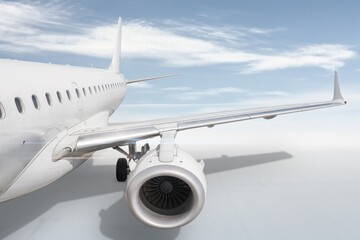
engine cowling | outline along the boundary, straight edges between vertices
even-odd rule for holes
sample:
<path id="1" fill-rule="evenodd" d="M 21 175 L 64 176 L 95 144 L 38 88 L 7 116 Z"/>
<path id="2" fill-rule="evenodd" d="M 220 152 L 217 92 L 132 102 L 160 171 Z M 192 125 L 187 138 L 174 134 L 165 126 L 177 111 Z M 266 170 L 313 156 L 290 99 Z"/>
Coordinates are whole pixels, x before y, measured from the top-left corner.
<path id="1" fill-rule="evenodd" d="M 126 197 L 130 210 L 137 219 L 147 225 L 158 228 L 170 228 L 179 227 L 188 223 L 195 219 L 202 210 L 206 196 L 206 180 L 203 171 L 204 164 L 196 160 L 191 156 L 179 148 L 175 147 L 175 152 L 173 161 L 169 162 L 160 162 L 159 159 L 158 149 L 151 150 L 140 159 L 136 167 L 128 176 L 126 192 Z"/>

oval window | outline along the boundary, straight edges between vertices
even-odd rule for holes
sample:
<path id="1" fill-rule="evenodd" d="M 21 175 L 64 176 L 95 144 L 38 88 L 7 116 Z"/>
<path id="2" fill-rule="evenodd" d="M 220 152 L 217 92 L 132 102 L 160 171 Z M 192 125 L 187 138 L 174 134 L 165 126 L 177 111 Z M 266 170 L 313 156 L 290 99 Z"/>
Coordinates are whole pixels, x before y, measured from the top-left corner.
<path id="1" fill-rule="evenodd" d="M 76 88 L 75 90 L 78 98 L 80 98 L 80 93 L 78 89 Z"/>
<path id="2" fill-rule="evenodd" d="M 97 89 L 96 86 L 93 86 L 95 93 L 97 93 Z"/>
<path id="3" fill-rule="evenodd" d="M 90 87 L 88 88 L 91 95 L 92 95 L 92 91 Z"/>
<path id="4" fill-rule="evenodd" d="M 85 96 L 86 96 L 86 92 L 85 88 L 82 88 L 84 95 Z"/>
<path id="5" fill-rule="evenodd" d="M 52 106 L 52 99 L 50 94 L 48 93 L 45 94 L 47 102 L 49 106 Z"/>
<path id="6" fill-rule="evenodd" d="M 23 101 L 18 97 L 17 97 L 13 100 L 15 100 L 15 103 L 17 108 L 19 112 L 20 113 L 24 113 L 25 110 L 24 107 Z"/>
<path id="7" fill-rule="evenodd" d="M 36 109 L 40 109 L 40 104 L 37 96 L 36 95 L 32 95 L 32 99 L 34 106 Z"/>
<path id="8" fill-rule="evenodd" d="M 66 93 L 69 100 L 71 101 L 71 95 L 69 90 L 66 90 Z"/>
<path id="9" fill-rule="evenodd" d="M 62 103 L 62 97 L 60 92 L 58 90 L 57 93 L 57 97 L 59 102 Z"/>
<path id="10" fill-rule="evenodd" d="M 5 117 L 5 110 L 1 102 L 0 103 L 0 119 L 6 118 Z"/>

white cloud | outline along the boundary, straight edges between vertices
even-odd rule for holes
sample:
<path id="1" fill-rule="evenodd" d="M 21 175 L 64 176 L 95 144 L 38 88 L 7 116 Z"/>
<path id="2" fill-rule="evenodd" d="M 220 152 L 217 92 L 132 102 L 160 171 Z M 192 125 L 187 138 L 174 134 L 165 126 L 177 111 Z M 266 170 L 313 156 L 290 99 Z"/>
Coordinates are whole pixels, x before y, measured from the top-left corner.
<path id="1" fill-rule="evenodd" d="M 255 36 L 260 35 L 276 32 L 285 30 L 283 28 L 271 29 L 254 28 L 250 28 L 238 26 L 220 26 L 200 24 L 200 23 L 189 20 L 185 21 L 167 20 L 163 23 L 165 23 L 173 33 L 179 34 L 183 34 L 197 38 L 207 40 L 211 39 L 219 42 L 220 43 L 224 43 L 224 41 L 230 42 L 235 44 L 240 42 L 243 45 L 250 42 L 250 38 L 253 42 Z"/>
<path id="2" fill-rule="evenodd" d="M 344 66 L 344 60 L 351 58 L 355 56 L 355 52 L 351 51 L 349 46 L 342 45 L 336 44 L 318 44 L 299 48 L 294 51 L 290 52 L 286 52 L 281 55 L 274 56 L 263 56 L 248 64 L 249 65 L 248 72 L 255 72 L 267 70 L 272 70 L 297 67 L 301 67 L 316 66 L 333 71 L 340 67 Z"/>
<path id="3" fill-rule="evenodd" d="M 247 92 L 247 90 L 239 88 L 231 87 L 226 87 L 224 88 L 219 88 L 205 89 L 201 91 L 191 91 L 182 93 L 175 96 L 173 96 L 177 99 L 182 100 L 195 100 L 203 97 L 212 96 L 216 96 L 221 94 L 232 93 L 242 93 Z"/>
<path id="4" fill-rule="evenodd" d="M 250 95 L 256 95 L 271 96 L 286 96 L 290 94 L 291 93 L 289 93 L 282 91 L 268 91 L 266 92 L 260 92 L 250 93 Z"/>
<path id="5" fill-rule="evenodd" d="M 226 41 L 235 41 L 242 37 L 252 35 L 262 35 L 277 30 L 253 28 L 216 27 L 212 26 L 191 24 L 180 24 L 173 21 L 159 27 L 145 21 L 125 21 L 123 28 L 123 56 L 129 58 L 138 58 L 155 59 L 165 65 L 179 67 L 203 66 L 218 64 L 234 64 L 240 73 L 250 73 L 288 68 L 309 67 L 318 67 L 329 70 L 334 70 L 344 65 L 345 60 L 355 57 L 355 53 L 350 46 L 337 44 L 312 44 L 286 51 L 276 50 L 272 52 L 266 51 L 262 53 L 245 50 L 241 47 L 226 43 Z M 74 23 L 72 12 L 57 3 L 50 4 L 9 2 L 0 1 L 0 50 L 18 52 L 43 51 L 65 52 L 110 59 L 112 55 L 116 23 L 106 23 L 99 25 L 90 24 L 86 26 Z M 202 37 L 196 37 L 200 32 Z"/>
<path id="6" fill-rule="evenodd" d="M 188 91 L 192 89 L 189 87 L 166 87 L 168 88 L 163 88 L 160 90 L 167 91 Z"/>

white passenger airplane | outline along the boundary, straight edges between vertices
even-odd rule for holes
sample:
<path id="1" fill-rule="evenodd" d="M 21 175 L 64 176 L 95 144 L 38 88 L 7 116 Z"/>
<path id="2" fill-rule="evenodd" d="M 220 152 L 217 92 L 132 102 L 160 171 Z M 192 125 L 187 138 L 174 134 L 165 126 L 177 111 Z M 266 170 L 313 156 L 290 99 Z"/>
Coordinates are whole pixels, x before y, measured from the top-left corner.
<path id="1" fill-rule="evenodd" d="M 8 60 L 0 60 L 0 82 L 2 87 L 0 91 L 0 202 L 20 196 L 48 185 L 84 163 L 95 151 L 112 147 L 126 156 L 117 160 L 116 175 L 118 181 L 127 181 L 126 198 L 131 211 L 140 221 L 152 227 L 163 228 L 179 227 L 192 221 L 200 212 L 204 204 L 206 195 L 206 182 L 203 171 L 204 163 L 196 160 L 177 146 L 174 141 L 177 132 L 190 129 L 259 118 L 271 119 L 279 115 L 323 108 L 339 106 L 346 104 L 341 94 L 337 75 L 335 71 L 334 93 L 333 100 L 321 102 L 218 112 L 189 116 L 130 123 L 108 124 L 109 117 L 118 108 L 125 96 L 127 85 L 137 82 L 160 78 L 165 76 L 128 81 L 120 72 L 121 20 L 120 18 L 115 49 L 110 66 L 107 70 Z M 161 142 L 156 149 L 150 150 L 148 143 L 141 147 L 141 152 L 136 152 L 135 142 L 141 139 L 151 138 L 156 136 L 161 136 Z M 123 147 L 128 145 L 128 153 Z"/>

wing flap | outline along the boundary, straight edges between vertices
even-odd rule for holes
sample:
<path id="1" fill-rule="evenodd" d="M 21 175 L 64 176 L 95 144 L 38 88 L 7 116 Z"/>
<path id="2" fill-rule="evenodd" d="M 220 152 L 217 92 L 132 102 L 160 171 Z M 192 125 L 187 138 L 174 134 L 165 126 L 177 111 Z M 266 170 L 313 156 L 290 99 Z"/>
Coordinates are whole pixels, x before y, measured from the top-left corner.
<path id="1" fill-rule="evenodd" d="M 91 152 L 107 148 L 124 145 L 144 139 L 153 137 L 158 136 L 160 132 L 154 127 L 147 126 L 149 127 L 134 128 L 132 129 L 126 129 L 110 131 L 95 131 L 90 134 L 81 135 L 77 138 L 76 147 L 76 151 L 83 152 Z"/>

